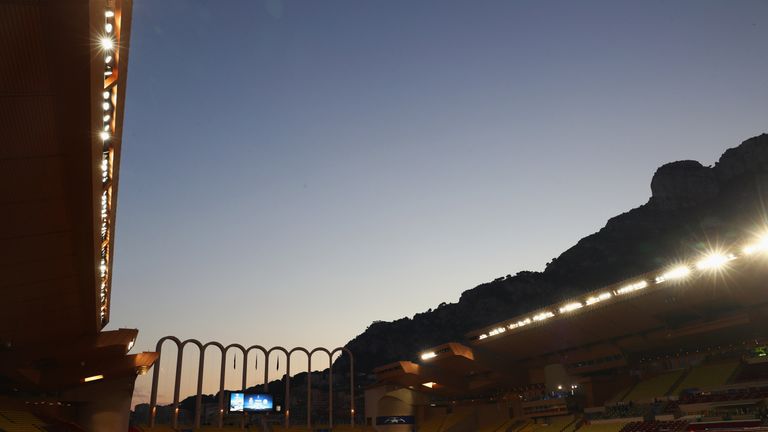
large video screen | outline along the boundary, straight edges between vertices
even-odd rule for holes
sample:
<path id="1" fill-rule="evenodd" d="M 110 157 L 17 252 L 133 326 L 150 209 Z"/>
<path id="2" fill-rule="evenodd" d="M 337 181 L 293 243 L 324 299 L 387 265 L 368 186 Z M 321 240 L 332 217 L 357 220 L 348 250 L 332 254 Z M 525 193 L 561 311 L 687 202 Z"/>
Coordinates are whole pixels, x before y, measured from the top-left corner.
<path id="1" fill-rule="evenodd" d="M 268 394 L 233 392 L 230 393 L 229 410 L 231 412 L 256 412 L 273 411 L 273 400 L 272 396 Z"/>

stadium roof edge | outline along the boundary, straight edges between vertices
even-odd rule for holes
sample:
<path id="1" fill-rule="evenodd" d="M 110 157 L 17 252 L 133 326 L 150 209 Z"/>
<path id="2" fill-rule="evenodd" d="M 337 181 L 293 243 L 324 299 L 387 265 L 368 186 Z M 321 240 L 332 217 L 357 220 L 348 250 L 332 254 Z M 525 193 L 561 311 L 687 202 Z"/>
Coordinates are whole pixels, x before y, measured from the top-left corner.
<path id="1" fill-rule="evenodd" d="M 572 299 L 549 305 L 485 327 L 467 332 L 464 337 L 471 343 L 476 344 L 496 336 L 513 334 L 524 329 L 543 325 L 551 319 L 566 318 L 615 303 L 615 298 L 622 300 L 630 299 L 646 293 L 662 289 L 676 281 L 688 278 L 692 275 L 701 275 L 719 270 L 730 261 L 756 257 L 768 251 L 768 232 L 739 247 L 730 247 L 733 252 L 729 250 L 718 250 L 708 251 L 704 256 L 679 262 L 669 267 L 657 269 L 616 283 L 593 290 Z"/>

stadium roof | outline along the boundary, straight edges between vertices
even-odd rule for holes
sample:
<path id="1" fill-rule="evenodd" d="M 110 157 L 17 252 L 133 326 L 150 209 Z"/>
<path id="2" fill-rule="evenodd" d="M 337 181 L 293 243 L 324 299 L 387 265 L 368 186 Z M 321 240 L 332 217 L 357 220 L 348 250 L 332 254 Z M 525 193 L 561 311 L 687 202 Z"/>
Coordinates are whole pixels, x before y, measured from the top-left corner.
<path id="1" fill-rule="evenodd" d="M 4 293 L 0 307 L 0 375 L 38 386 L 81 382 L 83 370 L 74 371 L 87 357 L 89 365 L 109 364 L 113 368 L 125 363 L 121 373 L 133 373 L 150 359 L 147 355 L 124 356 L 135 338 L 135 330 L 101 331 L 109 321 L 112 263 L 122 130 L 132 4 L 131 0 L 44 0 L 0 2 L 0 161 L 0 289 Z"/>
<path id="2" fill-rule="evenodd" d="M 653 353 L 693 350 L 710 346 L 735 344 L 747 340 L 760 340 L 768 337 L 768 301 L 764 294 L 765 282 L 768 278 L 768 236 L 733 248 L 733 252 L 713 253 L 695 260 L 596 290 L 574 299 L 546 307 L 469 333 L 466 344 L 451 343 L 438 346 L 420 353 L 421 363 L 397 362 L 374 370 L 379 381 L 444 395 L 467 395 L 497 387 L 513 388 L 539 384 L 529 373 L 531 369 L 553 363 L 562 363 L 578 373 L 588 373 L 602 368 L 619 367 L 627 364 L 627 356 L 634 356 L 636 360 Z M 595 358 L 606 359 L 599 365 L 579 365 L 581 361 Z"/>

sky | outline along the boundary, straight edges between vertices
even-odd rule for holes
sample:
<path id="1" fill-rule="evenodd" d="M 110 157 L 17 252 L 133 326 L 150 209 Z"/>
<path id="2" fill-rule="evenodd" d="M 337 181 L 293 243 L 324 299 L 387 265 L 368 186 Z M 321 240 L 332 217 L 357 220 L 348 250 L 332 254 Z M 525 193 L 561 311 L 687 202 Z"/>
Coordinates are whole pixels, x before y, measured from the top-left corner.
<path id="1" fill-rule="evenodd" d="M 648 201 L 652 174 L 663 163 L 690 158 L 711 166 L 725 149 L 768 130 L 768 1 L 611 1 L 295 0 L 134 0 L 119 196 L 110 328 L 140 328 L 135 352 L 153 350 L 158 339 L 166 335 L 227 343 L 317 347 L 340 347 L 375 321 L 409 317 L 445 302 L 456 302 L 463 291 L 494 278 L 524 270 L 538 270 L 582 237 L 600 229 L 609 218 Z M 161 363 L 160 403 L 170 403 L 175 350 L 168 344 Z M 196 352 L 185 354 L 182 397 L 194 392 Z M 208 354 L 204 393 L 218 391 L 217 354 Z M 243 359 L 228 356 L 227 387 L 238 388 Z M 148 402 L 151 374 L 138 378 L 133 403 Z M 270 371 L 271 380 L 286 372 L 283 359 L 279 370 Z M 313 367 L 327 368 L 327 361 L 314 360 Z M 251 372 L 248 385 L 260 382 Z"/>

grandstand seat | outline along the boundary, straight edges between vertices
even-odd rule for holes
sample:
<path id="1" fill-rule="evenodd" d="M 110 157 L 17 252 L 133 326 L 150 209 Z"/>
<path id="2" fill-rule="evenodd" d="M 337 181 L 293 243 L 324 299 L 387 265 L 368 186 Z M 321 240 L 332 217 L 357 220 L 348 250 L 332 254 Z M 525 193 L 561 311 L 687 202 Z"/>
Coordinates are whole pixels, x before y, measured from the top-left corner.
<path id="1" fill-rule="evenodd" d="M 679 394 L 687 389 L 696 388 L 708 388 L 720 386 L 726 384 L 728 380 L 734 373 L 739 365 L 739 361 L 735 360 L 694 367 L 690 372 L 677 387 L 676 393 Z"/>
<path id="2" fill-rule="evenodd" d="M 156 425 L 150 428 L 148 427 L 143 428 L 143 432 L 175 432 L 175 429 L 168 425 Z"/>
<path id="3" fill-rule="evenodd" d="M 671 421 L 654 421 L 632 422 L 625 425 L 620 432 L 674 432 L 683 431 L 689 423 L 687 421 L 679 420 L 675 420 Z"/>
<path id="4" fill-rule="evenodd" d="M 684 404 L 704 403 L 741 400 L 760 399 L 768 398 L 768 387 L 745 387 L 745 388 L 725 390 L 717 392 L 697 393 L 684 393 L 680 396 L 679 403 Z"/>
<path id="5" fill-rule="evenodd" d="M 564 430 L 567 426 L 575 422 L 575 417 L 572 415 L 568 415 L 566 416 L 562 416 L 551 418 L 547 424 L 536 428 L 534 432 L 560 432 Z"/>
<path id="6" fill-rule="evenodd" d="M 621 431 L 628 422 L 610 422 L 608 423 L 595 423 L 585 424 L 580 427 L 577 432 L 617 432 Z"/>
<path id="7" fill-rule="evenodd" d="M 489 424 L 479 429 L 478 432 L 505 432 L 510 429 L 515 422 L 510 419 L 504 419 Z"/>
<path id="8" fill-rule="evenodd" d="M 668 394 L 672 389 L 673 385 L 680 379 L 684 372 L 683 370 L 678 370 L 661 374 L 644 380 L 637 383 L 628 394 L 624 397 L 623 401 L 645 401 Z"/>
<path id="9" fill-rule="evenodd" d="M 455 427 L 463 422 L 470 417 L 470 411 L 458 411 L 452 413 L 447 416 L 439 429 L 440 432 L 449 432 Z"/>
<path id="10" fill-rule="evenodd" d="M 735 376 L 734 382 L 738 382 L 740 383 L 754 381 L 768 381 L 768 362 L 761 362 L 763 363 L 749 364 L 744 365 L 742 369 L 738 372 L 736 378 Z"/>
<path id="11" fill-rule="evenodd" d="M 38 432 L 47 430 L 43 427 L 47 424 L 30 412 L 14 410 L 0 410 L 0 430 L 4 430 L 6 432 Z"/>

